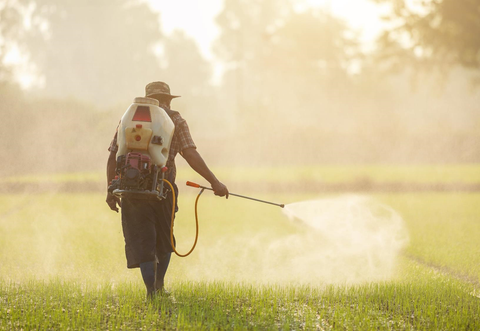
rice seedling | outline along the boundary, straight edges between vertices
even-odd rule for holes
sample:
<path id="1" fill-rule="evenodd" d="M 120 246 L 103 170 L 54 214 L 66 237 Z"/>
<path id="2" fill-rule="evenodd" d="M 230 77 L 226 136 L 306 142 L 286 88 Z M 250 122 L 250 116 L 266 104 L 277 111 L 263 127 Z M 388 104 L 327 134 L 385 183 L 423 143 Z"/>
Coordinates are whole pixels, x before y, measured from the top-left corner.
<path id="1" fill-rule="evenodd" d="M 480 330 L 480 264 L 477 240 L 480 235 L 479 219 L 480 193 L 416 193 L 376 194 L 375 199 L 392 207 L 402 217 L 410 239 L 409 244 L 399 256 L 389 277 L 383 280 L 342 281 L 341 272 L 324 263 L 315 263 L 299 250 L 292 254 L 275 255 L 282 249 L 282 242 L 297 243 L 312 229 L 288 220 L 279 210 L 233 199 L 225 201 L 206 194 L 200 203 L 200 240 L 196 251 L 186 259 L 174 258 L 167 274 L 167 287 L 171 294 L 147 302 L 139 271 L 126 269 L 119 215 L 108 210 L 102 194 L 91 193 L 0 195 L 0 330 L 78 330 L 93 329 L 128 330 L 385 330 Z M 193 209 L 194 192 L 183 189 L 176 224 L 176 234 L 180 250 L 190 244 L 194 234 Z M 318 197 L 313 195 L 295 194 L 264 194 L 263 198 L 274 201 L 291 202 Z M 272 277 L 275 273 L 286 272 L 292 262 L 307 265 L 302 271 L 304 277 L 301 281 L 291 277 Z M 329 269 L 335 281 L 316 278 L 318 268 Z"/>

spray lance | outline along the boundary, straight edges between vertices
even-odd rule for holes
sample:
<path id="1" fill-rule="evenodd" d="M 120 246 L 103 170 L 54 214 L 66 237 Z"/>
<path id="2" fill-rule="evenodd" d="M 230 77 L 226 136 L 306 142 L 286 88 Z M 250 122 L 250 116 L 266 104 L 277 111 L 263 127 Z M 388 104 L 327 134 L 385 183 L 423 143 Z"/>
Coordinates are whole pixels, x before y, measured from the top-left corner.
<path id="1" fill-rule="evenodd" d="M 284 204 L 279 204 L 271 202 L 258 199 L 250 197 L 237 194 L 233 193 L 229 193 L 229 195 L 230 195 L 251 200 L 264 203 L 273 205 L 278 206 L 282 208 L 284 208 Z M 202 188 L 202 193 L 205 189 L 213 191 L 213 189 L 208 187 L 202 186 L 198 184 L 188 181 L 187 180 L 186 185 L 189 186 L 197 188 Z"/>
<path id="2" fill-rule="evenodd" d="M 198 232 L 199 228 L 198 221 L 198 212 L 197 207 L 199 198 L 204 191 L 205 190 L 209 190 L 213 191 L 213 189 L 208 187 L 202 186 L 198 184 L 188 181 L 187 180 L 186 185 L 196 188 L 201 188 L 201 190 L 197 196 L 195 203 L 195 211 L 196 231 L 194 244 L 188 253 L 184 254 L 178 253 L 175 247 L 173 235 L 174 216 L 175 204 L 175 194 L 173 194 L 173 187 L 170 182 L 164 179 L 163 181 L 167 183 L 171 187 L 173 199 L 171 224 L 170 231 L 171 246 L 173 250 L 177 255 L 181 257 L 185 257 L 191 254 L 196 246 L 198 239 Z M 258 199 L 250 197 L 229 192 L 229 195 L 251 200 L 263 203 L 274 205 L 279 207 L 284 208 L 284 204 L 280 204 Z"/>

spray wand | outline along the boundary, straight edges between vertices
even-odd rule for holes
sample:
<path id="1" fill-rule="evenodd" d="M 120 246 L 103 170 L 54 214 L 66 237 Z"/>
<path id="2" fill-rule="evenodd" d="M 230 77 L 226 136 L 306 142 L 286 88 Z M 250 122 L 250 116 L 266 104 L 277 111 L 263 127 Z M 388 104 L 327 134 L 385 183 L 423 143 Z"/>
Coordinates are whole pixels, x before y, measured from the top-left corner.
<path id="1" fill-rule="evenodd" d="M 278 206 L 282 208 L 284 208 L 284 204 L 279 204 L 271 202 L 258 199 L 246 196 L 233 193 L 229 193 L 229 195 L 230 195 L 251 200 L 264 203 L 273 205 Z M 208 187 L 202 186 L 198 184 L 188 181 L 186 183 L 187 186 L 191 186 L 192 187 L 205 189 L 213 191 L 213 189 Z"/>
<path id="2" fill-rule="evenodd" d="M 175 243 L 173 232 L 175 209 L 176 202 L 175 201 L 175 196 L 173 187 L 171 183 L 165 179 L 162 180 L 171 188 L 172 196 L 172 210 L 170 232 L 170 237 L 172 250 L 180 257 L 185 257 L 191 254 L 197 244 L 198 238 L 199 227 L 198 223 L 198 213 L 197 206 L 200 195 L 202 194 L 204 190 L 209 190 L 213 191 L 213 189 L 191 182 L 187 181 L 185 185 L 197 188 L 201 188 L 201 190 L 197 197 L 195 201 L 195 213 L 196 231 L 194 244 L 188 253 L 184 254 L 181 254 L 176 250 Z M 284 204 L 279 204 L 250 197 L 232 193 L 228 193 L 230 195 L 247 199 L 277 206 L 284 208 Z"/>

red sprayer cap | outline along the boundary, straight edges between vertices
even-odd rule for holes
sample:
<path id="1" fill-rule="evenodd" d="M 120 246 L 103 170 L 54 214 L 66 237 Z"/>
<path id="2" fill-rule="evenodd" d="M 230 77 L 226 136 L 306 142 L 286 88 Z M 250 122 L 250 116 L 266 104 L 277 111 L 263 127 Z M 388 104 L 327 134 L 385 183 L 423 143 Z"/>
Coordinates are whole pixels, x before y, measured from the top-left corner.
<path id="1" fill-rule="evenodd" d="M 188 186 L 194 187 L 196 188 L 200 188 L 200 185 L 189 181 L 187 181 L 186 184 Z"/>
<path id="2" fill-rule="evenodd" d="M 168 168 L 165 166 L 161 168 L 161 171 L 164 173 L 168 171 Z"/>

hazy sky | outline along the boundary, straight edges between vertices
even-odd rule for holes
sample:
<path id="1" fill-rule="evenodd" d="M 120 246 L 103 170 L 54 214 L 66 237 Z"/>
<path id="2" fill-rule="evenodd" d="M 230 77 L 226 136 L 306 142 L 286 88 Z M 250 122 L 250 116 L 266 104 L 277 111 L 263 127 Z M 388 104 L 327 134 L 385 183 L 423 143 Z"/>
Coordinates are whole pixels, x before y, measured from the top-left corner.
<path id="1" fill-rule="evenodd" d="M 170 33 L 175 29 L 181 29 L 196 40 L 203 55 L 209 60 L 213 59 L 211 48 L 213 41 L 217 38 L 219 31 L 214 19 L 221 10 L 224 0 L 148 0 L 151 4 L 152 8 L 160 13 L 163 32 Z M 327 8 L 336 16 L 342 18 L 353 28 L 360 32 L 360 38 L 364 43 L 364 50 L 368 50 L 373 44 L 374 39 L 384 25 L 380 18 L 383 9 L 369 0 L 296 0 L 298 10 L 302 10 L 310 6 Z M 42 86 L 42 80 L 36 73 L 35 67 L 28 62 L 28 58 L 22 55 L 18 49 L 14 49 L 6 60 L 8 64 L 17 64 L 15 75 L 22 86 L 27 88 L 31 86 Z M 217 63 L 214 67 L 216 74 L 214 80 L 218 79 L 222 71 L 221 66 Z"/>
<path id="2" fill-rule="evenodd" d="M 210 59 L 212 56 L 210 47 L 212 42 L 215 40 L 219 32 L 215 22 L 215 18 L 222 9 L 223 0 L 174 0 L 149 0 L 153 8 L 161 13 L 161 21 L 164 32 L 168 33 L 175 29 L 182 29 L 196 40 L 204 55 Z M 330 9 L 333 14 L 346 20 L 350 26 L 361 31 L 361 38 L 367 44 L 371 42 L 378 33 L 383 25 L 379 17 L 382 9 L 369 0 L 297 0 L 299 11 L 306 6 L 323 6 Z"/>

